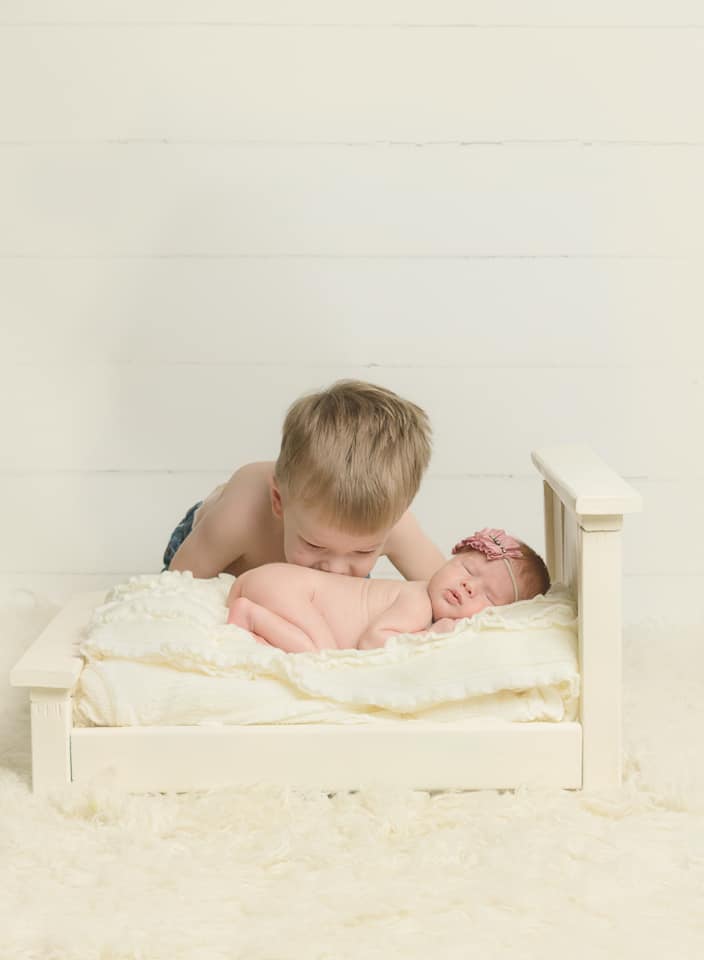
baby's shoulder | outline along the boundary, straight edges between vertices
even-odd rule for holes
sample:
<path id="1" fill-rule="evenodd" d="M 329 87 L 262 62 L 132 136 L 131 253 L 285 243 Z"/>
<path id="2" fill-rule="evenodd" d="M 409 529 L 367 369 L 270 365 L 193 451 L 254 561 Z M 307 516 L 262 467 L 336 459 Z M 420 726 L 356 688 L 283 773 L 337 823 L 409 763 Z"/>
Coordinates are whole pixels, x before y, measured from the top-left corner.
<path id="1" fill-rule="evenodd" d="M 421 581 L 409 581 L 393 579 L 374 579 L 367 581 L 361 581 L 368 583 L 370 588 L 380 596 L 383 594 L 388 604 L 401 604 L 405 608 L 417 610 L 424 609 L 428 599 L 426 584 Z"/>
<path id="2" fill-rule="evenodd" d="M 304 568 L 284 562 L 271 562 L 258 565 L 242 573 L 238 578 L 244 587 L 275 587 L 279 593 L 289 589 L 299 591 L 309 585 L 305 574 L 312 572 Z"/>

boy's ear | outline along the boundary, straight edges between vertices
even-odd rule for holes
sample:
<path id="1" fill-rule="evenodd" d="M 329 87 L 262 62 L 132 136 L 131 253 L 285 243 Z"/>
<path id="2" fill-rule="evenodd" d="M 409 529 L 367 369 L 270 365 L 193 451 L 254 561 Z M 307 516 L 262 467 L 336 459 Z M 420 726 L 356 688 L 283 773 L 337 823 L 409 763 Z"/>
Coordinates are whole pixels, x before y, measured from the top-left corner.
<path id="1" fill-rule="evenodd" d="M 272 512 L 277 518 L 282 518 L 283 512 L 281 493 L 276 482 L 275 478 L 272 478 L 270 482 L 270 493 Z"/>

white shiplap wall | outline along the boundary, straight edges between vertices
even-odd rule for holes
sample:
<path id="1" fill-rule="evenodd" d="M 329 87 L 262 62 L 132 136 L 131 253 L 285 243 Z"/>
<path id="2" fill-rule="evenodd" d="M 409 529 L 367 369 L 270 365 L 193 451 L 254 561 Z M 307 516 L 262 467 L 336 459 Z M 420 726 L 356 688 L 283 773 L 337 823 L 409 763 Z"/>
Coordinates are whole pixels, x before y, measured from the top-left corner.
<path id="1" fill-rule="evenodd" d="M 349 375 L 382 383 L 425 405 L 436 427 L 435 457 L 416 506 L 421 521 L 444 549 L 476 525 L 502 524 L 541 546 L 541 491 L 528 459 L 533 445 L 585 440 L 645 494 L 646 512 L 626 526 L 626 618 L 704 618 L 703 414 L 704 120 L 704 10 L 699 2 L 323 2 L 9 0 L 0 4 L 0 404 L 1 585 L 42 590 L 56 596 L 157 568 L 166 537 L 184 509 L 243 461 L 275 456 L 284 409 L 297 394 Z"/>

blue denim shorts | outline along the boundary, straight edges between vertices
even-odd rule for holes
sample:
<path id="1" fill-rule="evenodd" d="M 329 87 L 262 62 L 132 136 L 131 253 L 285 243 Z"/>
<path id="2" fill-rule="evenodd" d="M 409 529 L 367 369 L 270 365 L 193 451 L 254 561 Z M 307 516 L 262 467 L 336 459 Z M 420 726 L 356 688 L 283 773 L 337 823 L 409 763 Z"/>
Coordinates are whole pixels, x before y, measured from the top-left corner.
<path id="1" fill-rule="evenodd" d="M 169 540 L 163 556 L 163 570 L 168 570 L 171 562 L 176 552 L 192 530 L 195 513 L 203 501 L 197 501 L 187 512 L 172 533 Z"/>

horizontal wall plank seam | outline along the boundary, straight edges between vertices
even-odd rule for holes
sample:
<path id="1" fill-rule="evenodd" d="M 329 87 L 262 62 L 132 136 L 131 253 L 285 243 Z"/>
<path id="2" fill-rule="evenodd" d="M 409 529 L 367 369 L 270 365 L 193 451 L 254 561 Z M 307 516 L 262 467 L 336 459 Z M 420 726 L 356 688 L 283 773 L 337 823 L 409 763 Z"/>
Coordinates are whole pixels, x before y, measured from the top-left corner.
<path id="1" fill-rule="evenodd" d="M 530 31 L 548 30 L 553 31 L 679 31 L 698 31 L 704 29 L 704 24 L 696 23 L 675 24 L 671 23 L 643 24 L 593 24 L 527 23 L 523 22 L 509 23 L 443 22 L 439 23 L 405 22 L 394 21 L 366 23 L 362 22 L 311 22 L 307 23 L 222 20 L 189 21 L 169 20 L 141 21 L 107 21 L 93 20 L 47 21 L 36 20 L 32 21 L 0 21 L 0 29 L 34 29 L 38 28 L 67 29 L 97 28 L 102 29 L 160 29 L 165 27 L 182 28 L 220 29 L 224 28 L 264 30 L 286 29 L 303 30 L 326 30 L 339 31 L 352 29 L 361 31 L 396 30 L 424 30 L 507 31 L 511 30 Z"/>
<path id="2" fill-rule="evenodd" d="M 188 139 L 165 137 L 143 138 L 116 137 L 93 139 L 48 139 L 0 140 L 0 148 L 104 146 L 135 147 L 174 146 L 254 148 L 307 148 L 314 147 L 343 148 L 389 148 L 408 147 L 412 148 L 455 147 L 462 149 L 524 146 L 575 146 L 589 148 L 599 147 L 608 148 L 612 147 L 697 149 L 704 147 L 704 140 L 650 140 L 583 138 L 504 138 L 493 140 L 346 140 L 232 139 Z"/>
<path id="3" fill-rule="evenodd" d="M 533 254 L 332 254 L 320 252 L 257 254 L 211 252 L 207 253 L 190 253 L 182 252 L 163 254 L 55 254 L 47 253 L 25 254 L 0 254 L 0 261 L 106 261 L 219 260 L 247 260 L 266 261 L 290 260 L 341 261 L 560 261 L 634 261 L 638 262 L 657 261 L 686 263 L 701 260 L 701 256 L 657 254 L 577 254 L 567 253 Z"/>
<path id="4" fill-rule="evenodd" d="M 299 363 L 299 369 L 314 370 L 337 368 L 343 369 L 348 368 L 382 371 L 387 370 L 459 371 L 492 370 L 499 372 L 508 370 L 537 372 L 554 371 L 634 371 L 634 366 L 630 363 L 527 363 L 511 362 L 503 364 L 460 361 L 456 362 L 419 364 L 401 362 L 373 361 L 354 362 L 342 359 L 338 361 L 310 362 Z M 279 369 L 286 370 L 290 369 L 290 361 L 253 360 L 249 361 L 227 360 L 171 360 L 151 359 L 144 361 L 133 359 L 98 360 L 86 357 L 63 360 L 52 359 L 5 361 L 0 357 L 0 370 L 42 370 L 48 366 L 53 370 L 84 370 L 88 368 L 134 369 L 147 368 L 153 370 L 177 368 L 231 368 L 242 370 Z M 638 364 L 637 370 L 661 373 L 675 371 L 678 383 L 691 377 L 694 385 L 700 385 L 704 380 L 699 366 L 688 367 L 678 361 L 671 364 L 660 362 Z"/>

